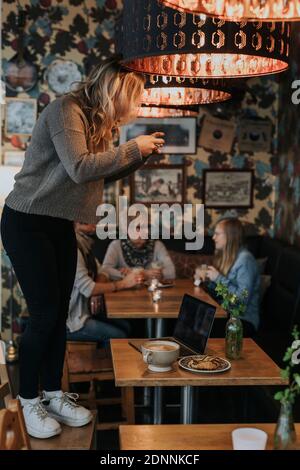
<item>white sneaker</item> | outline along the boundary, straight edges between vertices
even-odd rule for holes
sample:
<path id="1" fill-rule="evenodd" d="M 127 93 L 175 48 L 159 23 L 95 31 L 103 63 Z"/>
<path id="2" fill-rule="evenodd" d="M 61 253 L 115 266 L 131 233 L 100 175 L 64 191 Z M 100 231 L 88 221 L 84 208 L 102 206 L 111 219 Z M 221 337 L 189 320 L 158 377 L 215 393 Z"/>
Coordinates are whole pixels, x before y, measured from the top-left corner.
<path id="1" fill-rule="evenodd" d="M 54 419 L 49 416 L 42 403 L 40 397 L 33 399 L 24 399 L 19 396 L 19 399 L 23 408 L 23 413 L 26 426 L 28 434 L 33 437 L 42 439 L 51 437 L 60 434 L 62 429 L 59 423 Z"/>
<path id="2" fill-rule="evenodd" d="M 43 403 L 50 416 L 60 422 L 73 427 L 78 427 L 88 424 L 92 419 L 92 413 L 87 409 L 77 404 L 76 401 L 79 397 L 79 395 L 75 393 L 64 393 L 61 391 L 51 392 L 47 392 L 43 391 Z"/>

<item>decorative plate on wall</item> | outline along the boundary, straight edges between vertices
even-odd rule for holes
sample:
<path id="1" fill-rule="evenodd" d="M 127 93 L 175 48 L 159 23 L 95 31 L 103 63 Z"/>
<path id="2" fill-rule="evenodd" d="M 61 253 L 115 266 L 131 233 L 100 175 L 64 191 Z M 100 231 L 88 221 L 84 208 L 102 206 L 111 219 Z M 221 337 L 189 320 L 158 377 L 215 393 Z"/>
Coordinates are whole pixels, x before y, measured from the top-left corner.
<path id="1" fill-rule="evenodd" d="M 72 88 L 72 84 L 82 80 L 82 74 L 77 64 L 70 60 L 56 59 L 51 63 L 46 72 L 45 77 L 48 83 L 50 89 L 58 95 L 70 92 Z"/>

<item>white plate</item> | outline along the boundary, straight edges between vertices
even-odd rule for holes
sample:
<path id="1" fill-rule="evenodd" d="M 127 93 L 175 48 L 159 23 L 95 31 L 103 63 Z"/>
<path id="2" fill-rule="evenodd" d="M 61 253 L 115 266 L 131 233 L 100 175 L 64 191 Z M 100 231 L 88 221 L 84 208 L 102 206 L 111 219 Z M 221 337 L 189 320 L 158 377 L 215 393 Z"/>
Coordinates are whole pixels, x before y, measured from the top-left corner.
<path id="1" fill-rule="evenodd" d="M 223 358 L 219 358 L 224 362 L 224 366 L 221 368 L 214 370 L 205 370 L 195 369 L 188 366 L 187 365 L 188 361 L 192 359 L 197 359 L 205 356 L 203 355 L 193 355 L 189 356 L 186 356 L 182 358 L 178 361 L 179 366 L 184 369 L 190 372 L 204 374 L 212 374 L 224 372 L 230 369 L 231 367 L 231 363 L 227 360 Z"/>

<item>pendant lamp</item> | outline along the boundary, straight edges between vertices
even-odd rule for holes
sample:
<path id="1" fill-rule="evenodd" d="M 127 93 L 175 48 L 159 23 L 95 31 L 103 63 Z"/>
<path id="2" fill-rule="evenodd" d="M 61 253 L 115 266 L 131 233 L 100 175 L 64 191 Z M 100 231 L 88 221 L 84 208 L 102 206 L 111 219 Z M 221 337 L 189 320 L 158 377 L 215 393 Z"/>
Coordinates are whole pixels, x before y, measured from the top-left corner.
<path id="1" fill-rule="evenodd" d="M 173 106 L 152 106 L 142 105 L 139 110 L 138 117 L 149 118 L 159 118 L 182 117 L 197 117 L 200 110 L 196 107 L 178 106 L 179 107 Z"/>
<path id="2" fill-rule="evenodd" d="M 218 17 L 223 19 L 238 20 L 244 19 L 249 20 L 272 21 L 300 21 L 300 0 L 161 0 L 162 4 L 185 12 L 196 13 L 200 13 Z"/>
<path id="3" fill-rule="evenodd" d="M 169 107 L 174 105 L 179 106 L 185 106 L 214 103 L 224 101 L 230 98 L 231 95 L 226 86 L 224 80 L 218 79 L 206 79 L 151 75 L 145 74 L 146 80 L 142 103 L 146 105 L 161 106 L 161 105 Z M 115 30 L 115 50 L 117 55 L 122 57 L 123 53 L 124 36 L 123 15 L 116 21 Z M 152 111 L 154 114 L 158 113 L 157 109 Z"/>
<path id="4" fill-rule="evenodd" d="M 231 22 L 216 18 L 182 12 L 163 6 L 159 0 L 124 0 L 122 49 L 123 65 L 129 69 L 150 74 L 180 77 L 201 78 L 224 78 L 257 76 L 281 72 L 288 68 L 288 63 L 290 28 L 290 22 Z"/>
<path id="5" fill-rule="evenodd" d="M 224 80 L 216 79 L 210 79 L 187 78 L 153 75 L 146 75 L 145 89 L 143 94 L 142 103 L 148 105 L 154 105 L 158 106 L 162 105 L 167 106 L 174 105 L 178 106 L 187 105 L 195 105 L 212 103 L 224 101 L 230 98 L 231 94 L 226 88 Z"/>

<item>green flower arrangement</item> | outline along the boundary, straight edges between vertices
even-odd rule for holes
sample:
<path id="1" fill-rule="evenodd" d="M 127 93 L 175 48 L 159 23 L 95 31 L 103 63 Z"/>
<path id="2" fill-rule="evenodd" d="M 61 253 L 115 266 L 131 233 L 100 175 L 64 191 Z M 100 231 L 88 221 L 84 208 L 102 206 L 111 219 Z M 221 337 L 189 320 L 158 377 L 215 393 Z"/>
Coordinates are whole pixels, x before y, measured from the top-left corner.
<path id="1" fill-rule="evenodd" d="M 281 370 L 281 376 L 289 381 L 289 386 L 285 390 L 277 392 L 274 396 L 274 398 L 282 403 L 289 403 L 293 405 L 295 401 L 296 396 L 300 394 L 300 373 L 294 371 L 295 367 L 300 364 L 300 336 L 299 331 L 297 326 L 294 326 L 292 333 L 293 341 L 290 347 L 288 347 L 282 360 L 287 364 L 286 368 Z"/>
<path id="2" fill-rule="evenodd" d="M 294 326 L 292 333 L 293 341 L 290 347 L 288 347 L 282 360 L 287 364 L 285 369 L 281 369 L 281 376 L 288 381 L 289 385 L 285 390 L 277 392 L 274 396 L 276 400 L 280 401 L 281 405 L 280 413 L 274 435 L 274 449 L 293 449 L 297 440 L 293 417 L 292 409 L 295 402 L 296 398 L 300 393 L 300 374 L 295 371 L 295 367 L 300 364 L 300 346 L 299 331 L 297 326 Z"/>
<path id="3" fill-rule="evenodd" d="M 245 288 L 239 296 L 231 292 L 227 286 L 222 282 L 218 282 L 215 288 L 215 291 L 222 300 L 221 307 L 231 316 L 227 322 L 225 332 L 225 353 L 227 358 L 232 359 L 238 359 L 241 357 L 243 344 L 243 326 L 240 318 L 244 313 L 246 309 L 246 300 L 248 297 L 248 292 Z"/>
<path id="4" fill-rule="evenodd" d="M 248 296 L 248 291 L 245 289 L 242 291 L 240 296 L 232 293 L 224 283 L 218 282 L 215 288 L 215 292 L 216 292 L 218 296 L 222 298 L 222 302 L 221 307 L 233 317 L 237 318 L 241 317 L 244 313 L 246 309 L 246 303 Z"/>

